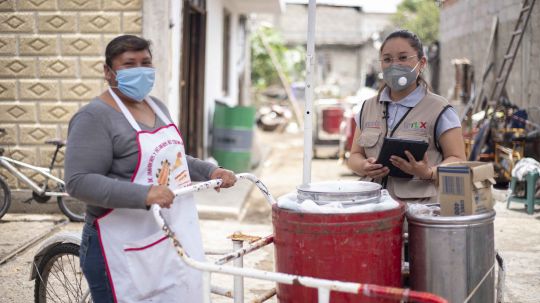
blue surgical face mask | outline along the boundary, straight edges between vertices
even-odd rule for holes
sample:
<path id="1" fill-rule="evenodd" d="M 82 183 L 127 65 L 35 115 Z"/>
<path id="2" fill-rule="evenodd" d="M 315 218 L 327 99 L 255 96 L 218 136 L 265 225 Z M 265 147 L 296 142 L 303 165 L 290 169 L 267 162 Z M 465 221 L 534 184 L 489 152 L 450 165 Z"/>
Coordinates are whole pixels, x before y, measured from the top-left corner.
<path id="1" fill-rule="evenodd" d="M 415 70 L 418 66 L 420 62 L 418 62 L 411 70 L 410 67 L 394 64 L 390 66 L 383 70 L 383 78 L 386 84 L 394 91 L 401 91 L 405 89 L 411 85 L 416 80 L 418 76 Z"/>
<path id="2" fill-rule="evenodd" d="M 121 93 L 130 98 L 141 103 L 145 97 L 149 94 L 153 87 L 155 78 L 155 69 L 150 67 L 137 67 L 131 68 L 117 70 L 116 73 L 117 87 Z"/>

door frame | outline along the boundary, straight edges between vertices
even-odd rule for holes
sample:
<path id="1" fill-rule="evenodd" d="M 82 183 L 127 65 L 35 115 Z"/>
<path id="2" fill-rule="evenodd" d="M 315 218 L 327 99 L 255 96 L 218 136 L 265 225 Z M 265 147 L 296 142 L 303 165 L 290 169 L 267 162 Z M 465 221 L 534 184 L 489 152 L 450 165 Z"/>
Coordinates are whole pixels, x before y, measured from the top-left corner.
<path id="1" fill-rule="evenodd" d="M 206 19 L 207 13 L 205 0 L 184 0 L 182 17 L 183 23 L 182 34 L 181 59 L 180 74 L 179 127 L 183 136 L 186 153 L 192 156 L 200 158 L 204 156 L 204 123 L 205 115 L 204 92 L 205 70 L 206 32 Z"/>

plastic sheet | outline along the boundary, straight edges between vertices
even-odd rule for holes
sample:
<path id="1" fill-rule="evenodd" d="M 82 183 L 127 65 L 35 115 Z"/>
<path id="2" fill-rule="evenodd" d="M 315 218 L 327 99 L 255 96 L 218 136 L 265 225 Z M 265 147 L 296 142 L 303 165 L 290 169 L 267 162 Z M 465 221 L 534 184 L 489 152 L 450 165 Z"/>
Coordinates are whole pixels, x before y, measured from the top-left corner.
<path id="1" fill-rule="evenodd" d="M 438 205 L 432 205 L 416 203 L 412 203 L 407 205 L 407 212 L 416 216 L 428 216 L 432 217 L 436 216 L 440 216 L 440 206 Z"/>
<path id="2" fill-rule="evenodd" d="M 289 193 L 282 196 L 277 199 L 277 205 L 278 207 L 295 211 L 309 213 L 359 213 L 374 212 L 392 209 L 399 207 L 399 203 L 392 198 L 390 196 L 386 190 L 382 190 L 381 195 L 380 202 L 376 203 L 361 204 L 359 205 L 350 204 L 350 201 L 337 201 L 323 205 L 319 205 L 311 200 L 305 200 L 299 204 L 296 191 Z"/>

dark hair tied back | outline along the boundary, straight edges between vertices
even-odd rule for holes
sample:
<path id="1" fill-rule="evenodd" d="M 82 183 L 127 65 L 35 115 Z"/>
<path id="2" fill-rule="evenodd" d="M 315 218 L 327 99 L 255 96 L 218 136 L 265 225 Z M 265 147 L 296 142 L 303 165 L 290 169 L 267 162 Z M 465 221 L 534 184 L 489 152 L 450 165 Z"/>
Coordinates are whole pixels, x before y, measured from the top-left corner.
<path id="1" fill-rule="evenodd" d="M 400 29 L 393 32 L 387 36 L 381 46 L 380 51 L 381 53 L 387 41 L 393 38 L 403 38 L 408 40 L 410 45 L 417 51 L 417 55 L 418 59 L 420 59 L 424 56 L 423 45 L 417 35 L 410 31 L 404 29 Z"/>

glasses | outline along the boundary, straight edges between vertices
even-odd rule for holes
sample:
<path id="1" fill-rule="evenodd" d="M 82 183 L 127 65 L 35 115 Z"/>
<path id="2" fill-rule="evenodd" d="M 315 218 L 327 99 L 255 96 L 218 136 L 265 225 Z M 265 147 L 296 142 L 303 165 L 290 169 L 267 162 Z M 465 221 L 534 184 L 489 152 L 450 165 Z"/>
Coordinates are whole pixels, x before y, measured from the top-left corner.
<path id="1" fill-rule="evenodd" d="M 400 56 L 396 58 L 390 57 L 386 57 L 379 60 L 380 61 L 385 64 L 390 64 L 394 62 L 396 60 L 399 62 L 403 63 L 407 62 L 410 58 L 417 57 L 416 55 L 407 56 L 405 55 L 400 55 Z"/>

